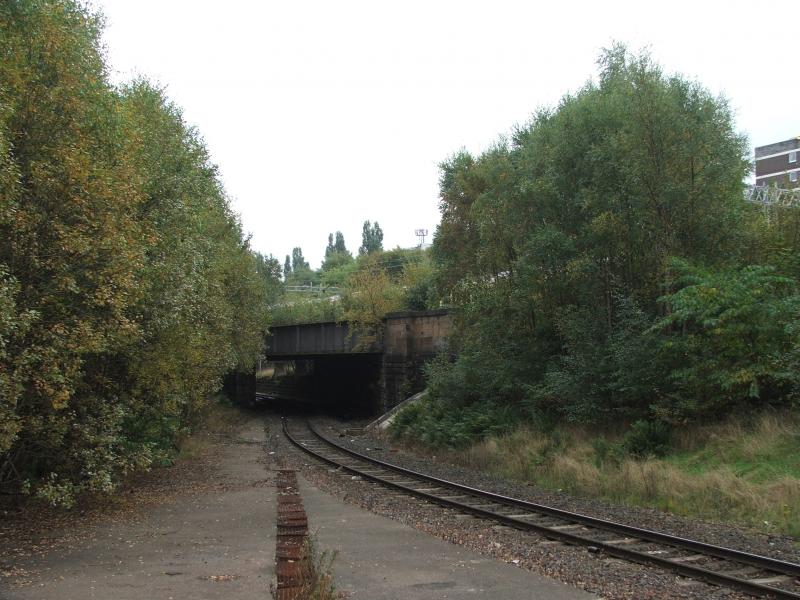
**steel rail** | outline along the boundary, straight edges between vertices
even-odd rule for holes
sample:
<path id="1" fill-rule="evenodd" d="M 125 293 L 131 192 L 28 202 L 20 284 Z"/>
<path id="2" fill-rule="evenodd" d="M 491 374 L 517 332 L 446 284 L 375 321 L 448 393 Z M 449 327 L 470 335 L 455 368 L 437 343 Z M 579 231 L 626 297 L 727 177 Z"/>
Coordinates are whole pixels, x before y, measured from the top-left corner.
<path id="1" fill-rule="evenodd" d="M 609 543 L 513 517 L 437 495 L 382 478 L 338 461 L 310 448 L 291 435 L 285 417 L 282 421 L 284 434 L 297 447 L 320 460 L 369 480 L 398 489 L 431 502 L 498 522 L 518 529 L 532 531 L 576 545 L 593 546 L 609 555 L 634 562 L 660 567 L 690 578 L 743 591 L 754 595 L 778 598 L 800 598 L 800 594 L 698 567 L 617 546 Z M 800 575 L 800 565 L 646 530 L 537 504 L 481 490 L 394 465 L 343 447 L 320 434 L 310 423 L 305 423 L 315 438 L 345 454 L 366 462 L 413 478 L 459 491 L 503 505 L 522 509 L 567 521 L 591 526 L 595 529 L 619 533 L 637 539 L 686 549 L 714 557 L 746 564 L 783 575 Z"/>

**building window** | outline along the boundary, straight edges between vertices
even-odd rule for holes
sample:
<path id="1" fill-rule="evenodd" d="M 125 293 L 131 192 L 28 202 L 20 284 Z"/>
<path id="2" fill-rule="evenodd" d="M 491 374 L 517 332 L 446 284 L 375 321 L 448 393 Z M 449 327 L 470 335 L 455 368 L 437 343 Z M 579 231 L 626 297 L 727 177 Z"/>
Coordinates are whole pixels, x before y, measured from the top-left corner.
<path id="1" fill-rule="evenodd" d="M 788 158 L 789 163 L 796 163 L 797 161 L 797 151 L 791 151 L 789 154 L 789 160 Z"/>
<path id="2" fill-rule="evenodd" d="M 794 172 L 789 173 L 789 180 L 794 183 L 798 181 L 798 172 L 796 171 L 792 171 Z"/>

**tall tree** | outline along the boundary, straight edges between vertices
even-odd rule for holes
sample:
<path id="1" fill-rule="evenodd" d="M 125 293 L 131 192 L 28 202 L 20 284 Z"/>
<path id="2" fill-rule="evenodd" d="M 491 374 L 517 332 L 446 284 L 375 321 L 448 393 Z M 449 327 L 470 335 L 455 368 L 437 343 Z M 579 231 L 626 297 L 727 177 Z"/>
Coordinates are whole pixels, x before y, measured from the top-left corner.
<path id="1" fill-rule="evenodd" d="M 333 271 L 340 270 L 353 262 L 352 254 L 346 248 L 343 234 L 338 230 L 335 234 L 329 234 L 328 243 L 325 258 L 321 267 L 322 272 L 325 274 L 324 280 L 330 285 L 337 285 L 344 282 L 348 274 Z"/>
<path id="2" fill-rule="evenodd" d="M 382 243 L 383 239 L 383 233 L 377 221 L 373 224 L 368 220 L 364 222 L 362 229 L 362 244 L 359 250 L 359 255 L 367 255 L 377 251 L 382 251 L 383 249 Z"/>
<path id="3" fill-rule="evenodd" d="M 344 319 L 350 323 L 352 335 L 358 336 L 358 345 L 362 348 L 368 348 L 374 343 L 380 341 L 382 319 L 386 314 L 402 307 L 402 289 L 392 282 L 386 270 L 381 264 L 378 256 L 372 255 L 360 261 L 359 268 L 351 274 L 347 282 L 344 303 L 345 310 Z"/>
<path id="4" fill-rule="evenodd" d="M 284 276 L 284 280 L 288 278 L 292 272 L 292 264 L 290 256 L 287 254 L 285 258 L 283 272 Z"/>
<path id="5" fill-rule="evenodd" d="M 279 260 L 271 254 L 267 256 L 255 252 L 256 264 L 256 270 L 261 277 L 266 291 L 266 301 L 271 305 L 280 296 L 283 290 L 282 279 L 282 269 Z"/>
<path id="6" fill-rule="evenodd" d="M 697 405 L 700 400 L 680 395 L 672 378 L 681 376 L 677 364 L 653 366 L 659 354 L 652 329 L 666 310 L 662 295 L 673 286 L 672 257 L 721 269 L 742 254 L 748 236 L 741 182 L 748 171 L 746 140 L 736 132 L 729 104 L 681 76 L 667 75 L 645 54 L 635 56 L 618 46 L 602 53 L 598 80 L 563 98 L 556 109 L 540 111 L 507 142 L 502 141 L 475 159 L 462 151 L 442 166 L 440 206 L 443 218 L 433 242 L 440 291 L 460 306 L 460 355 L 454 364 L 439 373 L 439 395 L 461 403 L 480 398 L 499 400 L 538 410 L 551 410 L 575 420 L 652 415 L 652 406 L 670 404 Z"/>
<path id="7" fill-rule="evenodd" d="M 299 271 L 309 270 L 310 266 L 308 262 L 304 259 L 301 247 L 295 247 L 292 251 L 291 265 L 292 269 L 291 270 L 296 273 Z"/>
<path id="8" fill-rule="evenodd" d="M 333 247 L 334 251 L 341 253 L 348 253 L 345 243 L 344 237 L 341 231 L 336 231 L 335 238 L 335 243 Z"/>

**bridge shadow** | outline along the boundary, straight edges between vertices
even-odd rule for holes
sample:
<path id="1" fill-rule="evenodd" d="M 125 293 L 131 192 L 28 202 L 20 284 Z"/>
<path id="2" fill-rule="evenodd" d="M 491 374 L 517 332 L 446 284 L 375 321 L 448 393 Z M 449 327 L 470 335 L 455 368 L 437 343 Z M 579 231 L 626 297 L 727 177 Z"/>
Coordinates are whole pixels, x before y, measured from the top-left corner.
<path id="1" fill-rule="evenodd" d="M 341 418 L 361 418 L 378 414 L 381 410 L 381 354 L 350 354 L 346 355 L 325 355 L 275 363 L 271 373 L 267 368 L 264 376 L 256 377 L 256 404 L 294 414 L 325 414 Z"/>

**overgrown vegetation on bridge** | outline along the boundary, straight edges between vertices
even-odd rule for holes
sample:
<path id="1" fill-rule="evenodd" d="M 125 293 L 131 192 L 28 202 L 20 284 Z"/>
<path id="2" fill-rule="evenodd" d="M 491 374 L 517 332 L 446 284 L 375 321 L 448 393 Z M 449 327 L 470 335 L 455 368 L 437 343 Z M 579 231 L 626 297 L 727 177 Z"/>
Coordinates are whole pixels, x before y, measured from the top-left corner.
<path id="1" fill-rule="evenodd" d="M 743 201 L 743 181 L 750 168 L 746 139 L 736 132 L 728 103 L 686 77 L 667 74 L 646 55 L 633 55 L 620 46 L 601 54 L 599 78 L 561 100 L 557 108 L 539 110 L 528 124 L 477 157 L 460 151 L 441 166 L 441 223 L 434 238 L 437 290 L 459 308 L 459 327 L 451 353 L 431 366 L 429 404 L 400 418 L 397 430 L 436 445 L 461 446 L 528 421 L 546 429 L 558 423 L 634 423 L 643 454 L 656 454 L 668 447 L 670 430 L 680 424 L 723 418 L 730 413 L 796 405 L 800 384 L 800 294 L 800 211 L 766 214 Z"/>
<path id="2" fill-rule="evenodd" d="M 327 258 L 318 271 L 309 271 L 318 283 L 316 291 L 307 288 L 293 292 L 296 270 L 285 277 L 283 290 L 273 302 L 271 314 L 273 324 L 304 323 L 331 321 L 348 321 L 356 327 L 364 339 L 369 339 L 378 329 L 383 317 L 390 312 L 402 310 L 423 310 L 439 307 L 439 299 L 434 288 L 434 269 L 429 250 L 396 248 L 388 251 L 377 249 L 369 253 L 363 253 L 356 257 L 339 255 L 334 259 Z M 335 266 L 325 267 L 333 259 Z"/>
<path id="3" fill-rule="evenodd" d="M 73 0 L 14 0 L 0 4 L 0 219 L 0 494 L 30 494 L 68 505 L 79 491 L 110 491 L 126 472 L 167 459 L 177 438 L 186 431 L 229 369 L 249 367 L 260 351 L 265 320 L 265 285 L 199 134 L 182 120 L 181 114 L 158 87 L 140 79 L 118 89 L 109 84 L 100 39 L 102 19 Z"/>

